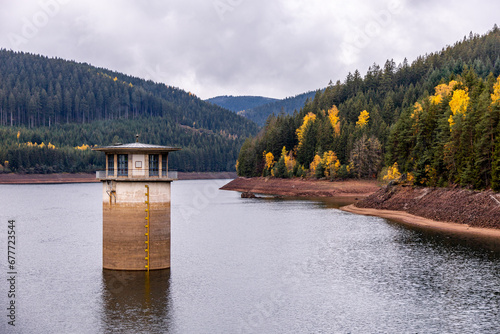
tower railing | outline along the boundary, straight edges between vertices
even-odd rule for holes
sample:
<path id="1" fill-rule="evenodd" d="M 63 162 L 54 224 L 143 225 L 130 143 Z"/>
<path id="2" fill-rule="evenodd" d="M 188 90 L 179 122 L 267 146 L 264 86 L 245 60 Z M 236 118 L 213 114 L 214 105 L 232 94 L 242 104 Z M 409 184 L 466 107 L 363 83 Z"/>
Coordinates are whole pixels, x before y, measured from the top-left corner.
<path id="1" fill-rule="evenodd" d="M 96 178 L 102 180 L 111 179 L 115 180 L 116 179 L 149 179 L 153 180 L 158 179 L 170 179 L 174 180 L 178 179 L 178 172 L 174 171 L 168 170 L 166 175 L 161 170 L 158 174 L 160 175 L 150 176 L 149 174 L 149 170 L 141 169 L 128 169 L 127 175 L 119 175 L 115 178 L 114 174 L 109 175 L 108 176 L 106 170 L 96 171 Z M 140 171 L 142 175 L 139 174 Z"/>
<path id="2" fill-rule="evenodd" d="M 106 178 L 106 171 L 96 171 L 96 178 L 98 179 L 102 179 Z"/>

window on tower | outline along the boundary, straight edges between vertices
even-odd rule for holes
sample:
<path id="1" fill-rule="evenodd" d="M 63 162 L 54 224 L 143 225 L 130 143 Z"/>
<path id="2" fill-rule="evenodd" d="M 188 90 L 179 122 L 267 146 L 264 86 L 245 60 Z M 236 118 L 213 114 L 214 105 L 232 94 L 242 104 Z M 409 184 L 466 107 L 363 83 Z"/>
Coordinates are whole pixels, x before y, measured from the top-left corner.
<path id="1" fill-rule="evenodd" d="M 108 169 L 107 175 L 110 176 L 114 176 L 114 155 L 112 154 L 108 154 L 107 156 L 108 162 L 108 166 L 107 171 Z"/>
<path id="2" fill-rule="evenodd" d="M 162 176 L 166 177 L 167 175 L 167 153 L 163 153 L 162 156 Z"/>
<path id="3" fill-rule="evenodd" d="M 149 176 L 158 176 L 159 174 L 159 155 L 157 154 L 152 154 L 150 155 L 149 156 Z"/>
<path id="4" fill-rule="evenodd" d="M 124 154 L 119 154 L 118 157 L 118 176 L 128 176 L 128 155 Z"/>

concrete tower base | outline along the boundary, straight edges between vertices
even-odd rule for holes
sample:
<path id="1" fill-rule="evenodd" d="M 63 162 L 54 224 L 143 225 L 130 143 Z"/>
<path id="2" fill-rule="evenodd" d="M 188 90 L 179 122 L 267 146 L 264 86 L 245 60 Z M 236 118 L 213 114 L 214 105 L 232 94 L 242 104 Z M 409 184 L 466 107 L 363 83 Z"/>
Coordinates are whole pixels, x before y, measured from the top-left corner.
<path id="1" fill-rule="evenodd" d="M 150 248 L 149 254 L 150 260 L 150 270 L 170 268 L 170 188 L 171 182 L 167 181 L 137 180 L 127 179 L 121 180 L 103 181 L 103 265 L 104 269 L 125 270 L 146 270 L 147 247 L 145 234 L 147 230 L 145 195 L 146 190 L 145 185 L 149 185 L 150 220 L 149 226 Z"/>

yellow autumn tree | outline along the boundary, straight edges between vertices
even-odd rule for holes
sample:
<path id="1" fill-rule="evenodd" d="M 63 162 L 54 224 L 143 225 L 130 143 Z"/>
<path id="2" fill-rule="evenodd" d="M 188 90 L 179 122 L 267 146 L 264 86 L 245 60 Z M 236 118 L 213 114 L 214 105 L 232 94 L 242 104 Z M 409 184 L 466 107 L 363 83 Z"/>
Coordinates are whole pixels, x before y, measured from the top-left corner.
<path id="1" fill-rule="evenodd" d="M 49 142 L 47 145 L 43 142 L 41 144 L 29 142 L 22 144 L 24 145 L 31 148 L 42 148 L 46 147 L 50 149 L 55 149 L 55 146 Z"/>
<path id="2" fill-rule="evenodd" d="M 75 147 L 75 149 L 80 150 L 86 150 L 90 148 L 90 146 L 86 144 L 83 144 L 83 145 Z"/>
<path id="3" fill-rule="evenodd" d="M 401 173 L 399 171 L 397 162 L 395 162 L 392 166 L 388 167 L 386 174 L 383 176 L 383 180 L 390 181 L 398 179 L 401 177 Z"/>
<path id="4" fill-rule="evenodd" d="M 337 172 L 341 165 L 339 160 L 334 152 L 330 150 L 331 151 L 325 152 L 324 151 L 323 156 L 321 160 L 321 163 L 324 169 L 324 175 L 328 178 L 332 178 L 336 176 Z"/>
<path id="5" fill-rule="evenodd" d="M 432 104 L 436 105 L 440 104 L 442 100 L 442 96 L 438 94 L 434 95 L 433 95 L 429 97 L 430 100 Z"/>
<path id="6" fill-rule="evenodd" d="M 321 157 L 317 154 L 316 154 L 313 160 L 310 164 L 310 166 L 309 171 L 311 175 L 315 175 L 316 170 L 319 165 L 321 162 Z"/>
<path id="7" fill-rule="evenodd" d="M 440 104 L 445 97 L 449 97 L 456 86 L 462 84 L 462 83 L 458 81 L 453 80 L 446 84 L 441 84 L 435 87 L 435 95 L 430 96 L 429 98 L 431 103 L 435 105 Z"/>
<path id="8" fill-rule="evenodd" d="M 267 152 L 266 154 L 265 150 L 263 154 L 264 156 L 267 170 L 271 170 L 274 165 L 274 156 L 271 152 Z"/>
<path id="9" fill-rule="evenodd" d="M 20 137 L 20 129 L 17 134 L 17 139 L 21 138 Z"/>
<path id="10" fill-rule="evenodd" d="M 418 121 L 420 116 L 423 111 L 423 109 L 422 105 L 418 102 L 417 101 L 414 105 L 414 107 L 413 111 L 411 115 L 411 118 L 417 121 Z"/>
<path id="11" fill-rule="evenodd" d="M 500 75 L 497 79 L 497 80 L 493 87 L 494 91 L 492 95 L 491 93 L 492 104 L 494 104 L 498 102 L 500 102 Z"/>
<path id="12" fill-rule="evenodd" d="M 334 104 L 331 109 L 328 110 L 328 117 L 334 131 L 335 136 L 339 136 L 340 134 L 340 124 L 339 111 L 338 109 Z"/>
<path id="13" fill-rule="evenodd" d="M 418 102 L 417 101 L 414 105 L 413 111 L 410 117 L 414 120 L 414 125 L 413 123 L 412 127 L 414 130 L 414 134 L 418 134 L 417 133 L 419 129 L 419 125 L 420 117 L 423 112 L 423 108 L 421 104 Z"/>
<path id="14" fill-rule="evenodd" d="M 283 157 L 286 168 L 288 172 L 292 172 L 296 164 L 296 160 L 295 160 L 293 155 L 293 151 L 287 152 L 285 145 L 282 150 L 281 157 Z"/>
<path id="15" fill-rule="evenodd" d="M 414 184 L 415 178 L 414 174 L 410 172 L 408 173 L 407 174 L 407 182 L 411 184 L 412 185 Z"/>
<path id="16" fill-rule="evenodd" d="M 369 118 L 370 117 L 368 112 L 365 110 L 363 110 L 360 114 L 358 118 L 358 121 L 356 122 L 356 126 L 362 129 L 363 128 L 368 124 Z"/>
<path id="17" fill-rule="evenodd" d="M 298 139 L 299 143 L 298 146 L 301 147 L 303 143 L 305 131 L 307 127 L 308 124 L 313 122 L 316 120 L 316 116 L 314 113 L 310 112 L 308 114 L 304 116 L 302 125 L 296 130 L 296 132 Z"/>
<path id="18" fill-rule="evenodd" d="M 453 96 L 449 103 L 452 113 L 448 120 L 450 127 L 450 131 L 452 131 L 453 126 L 455 123 L 455 117 L 459 117 L 456 115 L 460 115 L 463 119 L 465 116 L 470 99 L 467 91 L 461 89 L 453 91 Z"/>

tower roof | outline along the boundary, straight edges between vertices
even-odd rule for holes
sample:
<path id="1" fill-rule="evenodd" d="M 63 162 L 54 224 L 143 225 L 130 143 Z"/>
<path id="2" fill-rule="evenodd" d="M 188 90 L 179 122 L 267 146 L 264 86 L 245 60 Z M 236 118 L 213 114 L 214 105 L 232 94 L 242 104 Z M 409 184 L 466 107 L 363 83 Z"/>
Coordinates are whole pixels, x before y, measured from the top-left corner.
<path id="1" fill-rule="evenodd" d="M 98 151 L 109 152 L 113 153 L 114 152 L 120 152 L 127 153 L 125 152 L 136 153 L 144 152 L 151 153 L 158 153 L 176 151 L 181 150 L 181 148 L 168 146 L 156 145 L 134 142 L 136 143 L 121 144 L 121 143 L 108 146 L 96 147 L 92 150 Z"/>

